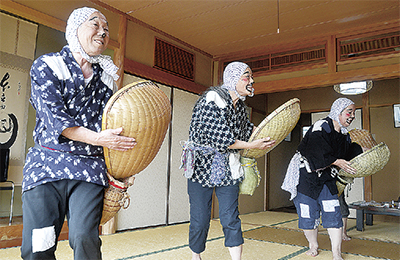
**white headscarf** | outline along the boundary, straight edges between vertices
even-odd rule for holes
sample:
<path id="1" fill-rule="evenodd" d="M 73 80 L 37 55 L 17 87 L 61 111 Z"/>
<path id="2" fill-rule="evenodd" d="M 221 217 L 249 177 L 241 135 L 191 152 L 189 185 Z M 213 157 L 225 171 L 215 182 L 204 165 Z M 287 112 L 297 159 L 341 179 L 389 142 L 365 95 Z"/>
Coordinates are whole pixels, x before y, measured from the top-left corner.
<path id="1" fill-rule="evenodd" d="M 78 39 L 77 30 L 81 24 L 85 22 L 89 18 L 92 13 L 97 12 L 102 13 L 97 10 L 93 8 L 83 7 L 74 10 L 70 15 L 67 22 L 66 31 L 66 39 L 70 48 L 71 52 L 80 52 L 82 56 L 86 60 L 91 63 L 99 63 L 102 69 L 108 74 L 113 77 L 115 81 L 120 77 L 117 74 L 118 68 L 113 62 L 110 56 L 104 55 L 89 56 L 83 49 Z"/>
<path id="2" fill-rule="evenodd" d="M 349 106 L 355 103 L 351 100 L 346 98 L 337 98 L 333 103 L 331 107 L 330 113 L 329 113 L 328 117 L 338 122 L 341 128 L 341 132 L 344 134 L 346 134 L 348 132 L 346 127 L 345 127 L 340 123 L 339 116 L 344 109 Z"/>
<path id="3" fill-rule="evenodd" d="M 242 62 L 230 62 L 226 67 L 223 74 L 223 85 L 220 87 L 229 90 L 234 91 L 237 96 L 243 101 L 244 101 L 246 97 L 239 94 L 236 89 L 236 86 L 240 78 L 244 73 L 245 71 L 249 66 L 246 64 Z"/>

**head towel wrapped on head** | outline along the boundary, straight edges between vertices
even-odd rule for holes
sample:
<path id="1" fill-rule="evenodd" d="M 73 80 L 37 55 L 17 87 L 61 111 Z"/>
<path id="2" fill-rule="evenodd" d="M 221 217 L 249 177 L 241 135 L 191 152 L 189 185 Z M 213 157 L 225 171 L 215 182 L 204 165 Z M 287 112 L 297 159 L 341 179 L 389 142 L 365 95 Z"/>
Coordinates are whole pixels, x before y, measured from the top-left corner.
<path id="1" fill-rule="evenodd" d="M 81 25 L 89 18 L 92 13 L 97 12 L 101 14 L 101 12 L 93 8 L 86 7 L 82 7 L 74 10 L 69 17 L 67 21 L 66 32 L 66 39 L 72 53 L 73 52 L 79 52 L 82 56 L 86 60 L 91 63 L 98 63 L 105 72 L 111 76 L 112 76 L 115 81 L 120 77 L 117 74 L 118 68 L 113 62 L 110 56 L 104 55 L 89 56 L 82 47 L 79 41 L 77 31 L 80 25 Z"/>
<path id="2" fill-rule="evenodd" d="M 222 84 L 221 88 L 231 91 L 234 91 L 238 98 L 239 97 L 243 102 L 246 98 L 246 97 L 239 94 L 236 89 L 236 86 L 240 78 L 244 73 L 249 66 L 246 64 L 242 62 L 230 62 L 226 67 L 223 74 L 223 86 Z"/>
<path id="3" fill-rule="evenodd" d="M 339 123 L 341 129 L 341 133 L 345 134 L 348 132 L 346 127 L 345 127 L 340 123 L 339 116 L 344 109 L 349 106 L 355 103 L 351 100 L 347 98 L 337 98 L 333 103 L 331 107 L 330 113 L 329 113 L 328 117 L 335 121 Z"/>

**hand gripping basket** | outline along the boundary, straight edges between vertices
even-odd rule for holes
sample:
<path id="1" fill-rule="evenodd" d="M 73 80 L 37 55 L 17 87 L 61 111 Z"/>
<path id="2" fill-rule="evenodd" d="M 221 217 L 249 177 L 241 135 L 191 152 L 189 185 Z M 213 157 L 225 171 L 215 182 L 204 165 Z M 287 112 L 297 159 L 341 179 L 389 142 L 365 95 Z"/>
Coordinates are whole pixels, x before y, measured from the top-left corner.
<path id="1" fill-rule="evenodd" d="M 104 110 L 102 122 L 102 129 L 113 129 L 123 127 L 121 135 L 136 138 L 137 145 L 133 149 L 126 151 L 120 151 L 109 149 L 104 146 L 104 154 L 108 172 L 112 176 L 116 179 L 121 179 L 135 175 L 147 167 L 157 154 L 162 144 L 171 119 L 171 108 L 170 101 L 161 89 L 154 83 L 150 81 L 143 81 L 130 84 L 117 91 L 108 101 Z"/>
<path id="2" fill-rule="evenodd" d="M 275 145 L 269 148 L 264 150 L 256 149 L 246 149 L 242 151 L 242 156 L 249 158 L 257 158 L 261 157 L 276 147 L 279 143 L 283 141 L 286 136 L 291 132 L 296 125 L 300 117 L 301 112 L 300 105 L 300 99 L 294 98 L 285 103 L 279 107 L 265 118 L 260 124 L 257 129 L 253 132 L 248 142 L 267 137 L 271 137 L 271 140 L 275 140 Z"/>
<path id="3" fill-rule="evenodd" d="M 364 129 L 354 129 L 348 132 L 352 141 L 358 144 L 362 147 L 364 147 L 370 149 L 377 145 L 377 143 L 370 132 Z"/>
<path id="4" fill-rule="evenodd" d="M 382 169 L 388 162 L 390 157 L 390 153 L 389 149 L 385 143 L 381 141 L 381 143 L 366 151 L 350 160 L 350 166 L 357 170 L 355 174 L 348 173 L 342 169 L 339 170 L 339 175 L 345 177 L 355 178 L 360 177 L 365 177 L 374 174 Z"/>

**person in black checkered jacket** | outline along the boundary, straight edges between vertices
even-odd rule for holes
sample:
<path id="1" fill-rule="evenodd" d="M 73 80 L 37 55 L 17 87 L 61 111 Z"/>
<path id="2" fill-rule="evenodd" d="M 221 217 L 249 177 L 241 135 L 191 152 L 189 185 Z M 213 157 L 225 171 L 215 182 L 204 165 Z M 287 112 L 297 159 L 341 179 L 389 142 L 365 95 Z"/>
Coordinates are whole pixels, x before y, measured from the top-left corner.
<path id="1" fill-rule="evenodd" d="M 229 248 L 232 259 L 241 259 L 243 239 L 238 209 L 239 183 L 243 180 L 243 170 L 240 163 L 240 157 L 239 150 L 244 149 L 267 149 L 276 143 L 269 138 L 259 139 L 252 142 L 248 141 L 255 127 L 249 120 L 246 111 L 246 106 L 244 102 L 246 96 L 253 96 L 254 89 L 252 85 L 254 82 L 251 69 L 243 62 L 232 62 L 225 68 L 223 78 L 223 86 L 211 87 L 202 95 L 194 106 L 189 132 L 189 140 L 185 142 L 182 157 L 182 166 L 185 170 L 185 176 L 188 180 L 188 191 L 190 203 L 190 213 L 189 246 L 192 251 L 192 259 L 201 259 L 200 253 L 204 251 L 208 232 L 211 214 L 212 194 L 214 189 L 219 203 L 219 215 L 225 238 L 225 246 Z"/>

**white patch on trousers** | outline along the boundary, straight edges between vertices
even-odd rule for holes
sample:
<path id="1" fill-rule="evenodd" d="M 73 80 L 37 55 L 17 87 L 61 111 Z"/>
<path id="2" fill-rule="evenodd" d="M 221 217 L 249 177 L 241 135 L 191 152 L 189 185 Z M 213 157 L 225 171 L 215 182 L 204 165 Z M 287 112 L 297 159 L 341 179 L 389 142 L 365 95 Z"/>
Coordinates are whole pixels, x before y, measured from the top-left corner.
<path id="1" fill-rule="evenodd" d="M 334 200 L 323 200 L 322 203 L 324 212 L 335 212 L 335 207 L 339 207 L 340 205 L 339 206 L 339 201 L 336 199 L 332 199 Z"/>
<path id="2" fill-rule="evenodd" d="M 300 203 L 300 207 L 301 215 L 302 218 L 310 218 L 310 214 L 309 205 L 304 204 Z"/>
<path id="3" fill-rule="evenodd" d="M 38 229 L 33 229 L 32 232 L 32 251 L 33 253 L 38 252 L 42 252 L 47 250 L 54 246 L 56 241 L 55 226 L 49 226 L 51 227 L 46 227 Z"/>

